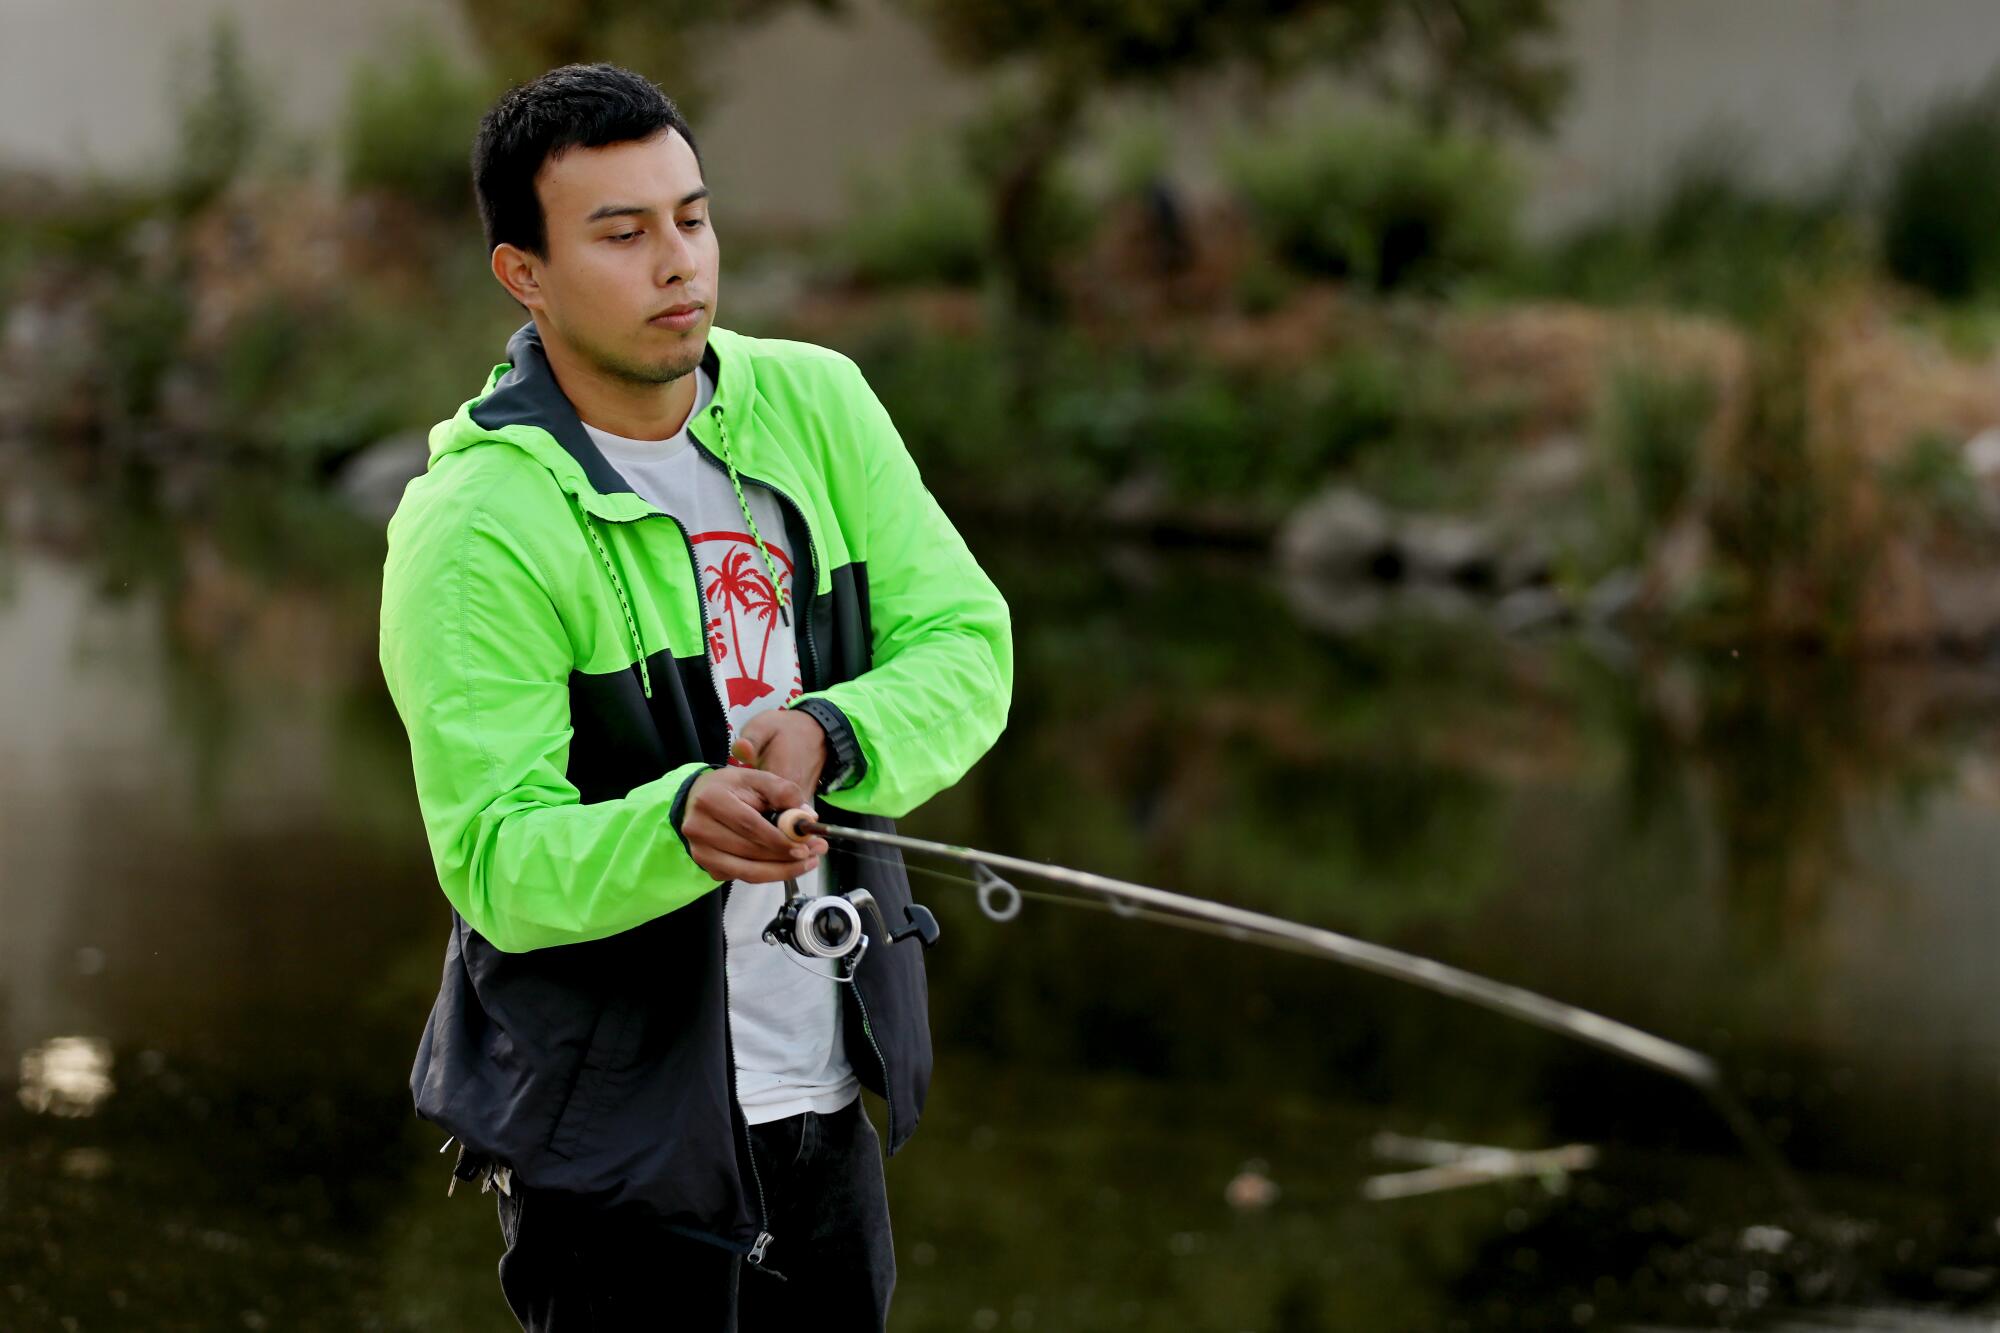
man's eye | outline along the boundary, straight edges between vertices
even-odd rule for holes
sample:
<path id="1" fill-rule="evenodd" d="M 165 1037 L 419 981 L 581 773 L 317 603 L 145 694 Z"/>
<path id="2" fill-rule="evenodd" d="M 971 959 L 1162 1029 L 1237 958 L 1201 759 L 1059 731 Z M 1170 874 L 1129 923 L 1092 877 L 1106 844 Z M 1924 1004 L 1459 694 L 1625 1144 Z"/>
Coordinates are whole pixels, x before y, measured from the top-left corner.
<path id="1" fill-rule="evenodd" d="M 637 237 L 640 233 L 637 231 L 629 231 L 621 233 L 613 234 L 606 238 L 615 241 L 627 241 Z"/>
<path id="2" fill-rule="evenodd" d="M 682 225 L 691 229 L 698 229 L 705 224 L 705 219 L 699 218 L 691 218 L 683 220 Z"/>

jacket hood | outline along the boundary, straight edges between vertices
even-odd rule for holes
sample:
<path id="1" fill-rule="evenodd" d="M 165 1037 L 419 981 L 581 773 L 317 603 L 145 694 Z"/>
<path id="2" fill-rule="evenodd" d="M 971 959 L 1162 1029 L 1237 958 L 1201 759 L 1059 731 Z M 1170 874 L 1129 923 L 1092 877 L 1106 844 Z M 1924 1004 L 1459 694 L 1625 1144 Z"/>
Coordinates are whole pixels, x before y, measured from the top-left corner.
<path id="1" fill-rule="evenodd" d="M 508 361 L 494 367 L 481 394 L 462 405 L 455 416 L 434 426 L 429 435 L 429 468 L 445 455 L 486 443 L 505 443 L 522 449 L 547 468 L 586 511 L 605 520 L 621 522 L 660 512 L 627 484 L 596 447 L 557 381 L 535 323 L 531 319 L 510 337 L 507 348 Z M 709 410 L 738 418 L 738 404 L 747 405 L 754 399 L 753 361 L 739 334 L 712 326 L 702 360 L 716 387 Z"/>

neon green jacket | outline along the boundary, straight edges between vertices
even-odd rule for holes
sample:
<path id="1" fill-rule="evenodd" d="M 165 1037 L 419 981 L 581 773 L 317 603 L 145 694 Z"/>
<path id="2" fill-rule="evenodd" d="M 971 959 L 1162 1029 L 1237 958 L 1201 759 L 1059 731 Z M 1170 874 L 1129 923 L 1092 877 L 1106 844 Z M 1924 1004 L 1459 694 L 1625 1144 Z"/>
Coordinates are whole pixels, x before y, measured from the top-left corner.
<path id="1" fill-rule="evenodd" d="M 431 431 L 428 471 L 410 483 L 388 528 L 380 629 L 380 665 L 410 738 L 417 796 L 441 888 L 462 921 L 499 951 L 520 952 L 611 937 L 683 907 L 718 887 L 678 836 L 679 800 L 696 775 L 725 761 L 727 727 L 708 675 L 704 596 L 682 526 L 627 487 L 584 435 L 554 381 L 530 323 L 476 397 Z M 791 519 L 795 549 L 810 553 L 810 597 L 791 609 L 808 698 L 828 701 L 829 740 L 858 749 L 851 782 L 823 798 L 848 812 L 898 817 L 960 778 L 1003 730 L 1011 698 L 1012 652 L 1007 606 L 927 489 L 888 415 L 851 359 L 825 348 L 712 329 L 707 353 L 718 383 L 713 403 L 689 428 L 711 461 L 777 490 Z"/>

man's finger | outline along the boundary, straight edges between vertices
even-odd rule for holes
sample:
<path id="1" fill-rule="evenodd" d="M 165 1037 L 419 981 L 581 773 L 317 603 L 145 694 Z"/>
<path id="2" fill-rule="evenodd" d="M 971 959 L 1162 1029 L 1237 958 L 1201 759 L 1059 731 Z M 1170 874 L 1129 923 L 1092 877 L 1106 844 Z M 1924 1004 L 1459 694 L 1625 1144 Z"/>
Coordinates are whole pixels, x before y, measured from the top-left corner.
<path id="1" fill-rule="evenodd" d="M 703 843 L 723 853 L 765 860 L 788 859 L 795 862 L 803 857 L 825 854 L 829 848 L 826 839 L 817 836 L 794 842 L 762 814 L 749 814 L 753 823 L 738 827 L 724 821 L 703 802 L 691 802 L 683 821 L 682 832 L 690 844 Z M 748 809 L 741 801 L 735 801 L 728 804 L 739 812 Z M 772 832 L 779 834 L 775 842 L 767 836 Z"/>
<path id="2" fill-rule="evenodd" d="M 782 854 L 777 854 L 771 846 L 740 834 L 715 819 L 704 817 L 698 819 L 691 817 L 683 823 L 683 833 L 692 848 L 700 848 L 711 854 L 735 856 L 750 860 L 779 861 L 795 866 L 801 861 L 797 847 L 790 847 Z"/>
<path id="3" fill-rule="evenodd" d="M 765 883 L 803 876 L 818 867 L 818 858 L 812 858 L 804 862 L 752 860 L 731 856 L 714 856 L 703 863 L 703 868 L 720 880 L 735 880 L 748 883 Z"/>
<path id="4" fill-rule="evenodd" d="M 796 782 L 779 774 L 754 768 L 735 770 L 742 783 L 755 791 L 766 803 L 762 809 L 777 810 L 810 805 L 808 793 Z"/>
<path id="5" fill-rule="evenodd" d="M 785 790 L 796 790 L 796 785 L 775 776 L 742 769 L 723 769 L 720 788 L 702 808 L 704 815 L 749 842 L 767 859 L 790 859 L 792 844 L 763 814 L 775 783 Z M 780 804 L 768 808 L 790 808 Z"/>

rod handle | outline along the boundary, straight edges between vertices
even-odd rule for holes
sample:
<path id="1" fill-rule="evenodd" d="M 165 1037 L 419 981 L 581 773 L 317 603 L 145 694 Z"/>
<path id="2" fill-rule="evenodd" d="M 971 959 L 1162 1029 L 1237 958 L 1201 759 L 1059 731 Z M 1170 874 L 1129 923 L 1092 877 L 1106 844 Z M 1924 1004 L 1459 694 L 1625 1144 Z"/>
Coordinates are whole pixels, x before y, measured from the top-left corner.
<path id="1" fill-rule="evenodd" d="M 805 842 L 818 827 L 814 810 L 804 807 L 795 807 L 778 813 L 774 821 L 780 832 L 793 842 Z"/>

